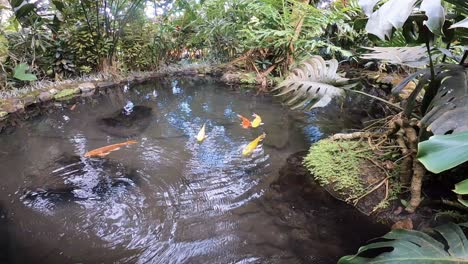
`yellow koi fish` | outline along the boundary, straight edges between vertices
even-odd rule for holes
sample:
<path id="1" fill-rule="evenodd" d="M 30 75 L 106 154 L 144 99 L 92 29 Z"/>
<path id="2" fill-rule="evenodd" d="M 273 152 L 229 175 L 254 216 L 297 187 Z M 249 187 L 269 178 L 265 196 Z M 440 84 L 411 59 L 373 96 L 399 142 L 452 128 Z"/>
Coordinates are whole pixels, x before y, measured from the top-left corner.
<path id="1" fill-rule="evenodd" d="M 252 119 L 251 126 L 254 128 L 258 127 L 262 125 L 263 125 L 262 120 L 260 116 L 254 113 L 253 116 L 255 117 L 253 121 Z"/>
<path id="2" fill-rule="evenodd" d="M 205 124 L 203 124 L 202 128 L 201 128 L 196 137 L 196 138 L 198 142 L 201 142 L 208 137 L 206 135 L 205 132 Z"/>
<path id="3" fill-rule="evenodd" d="M 102 157 L 106 156 L 112 152 L 118 150 L 122 147 L 128 145 L 135 144 L 138 142 L 134 140 L 130 140 L 122 143 L 120 143 L 114 144 L 99 148 L 89 151 L 84 154 L 84 157 L 88 157 L 86 158 L 93 157 Z"/>
<path id="4" fill-rule="evenodd" d="M 258 145 L 266 136 L 266 135 L 264 132 L 263 134 L 259 136 L 248 144 L 242 151 L 242 154 L 245 156 L 251 155 L 255 149 L 256 149 Z"/>

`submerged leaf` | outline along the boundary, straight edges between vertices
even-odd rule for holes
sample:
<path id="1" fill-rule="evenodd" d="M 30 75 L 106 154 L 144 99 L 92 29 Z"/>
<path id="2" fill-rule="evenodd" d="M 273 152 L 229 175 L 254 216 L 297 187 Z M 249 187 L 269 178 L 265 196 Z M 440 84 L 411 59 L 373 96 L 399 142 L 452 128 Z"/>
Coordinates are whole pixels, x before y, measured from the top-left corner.
<path id="1" fill-rule="evenodd" d="M 467 161 L 468 161 L 468 131 L 449 135 L 438 135 L 430 137 L 429 140 L 418 143 L 418 160 L 430 171 L 434 173 L 439 173 L 457 166 Z"/>

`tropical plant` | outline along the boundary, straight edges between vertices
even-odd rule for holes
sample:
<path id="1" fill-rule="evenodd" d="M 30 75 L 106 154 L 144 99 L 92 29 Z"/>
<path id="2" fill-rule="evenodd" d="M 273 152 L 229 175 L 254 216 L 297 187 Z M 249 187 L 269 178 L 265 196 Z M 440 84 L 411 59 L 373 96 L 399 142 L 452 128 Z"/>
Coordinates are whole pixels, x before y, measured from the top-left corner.
<path id="1" fill-rule="evenodd" d="M 467 161 L 468 161 L 468 131 L 457 133 L 447 135 L 436 135 L 429 138 L 429 140 L 419 143 L 418 150 L 418 159 L 430 172 L 439 173 L 457 166 Z"/>
<path id="2" fill-rule="evenodd" d="M 433 236 L 422 232 L 413 230 L 398 229 L 393 230 L 382 237 L 377 241 L 360 248 L 356 255 L 343 257 L 339 260 L 338 264 L 369 263 L 423 263 L 427 264 L 444 263 L 466 263 L 468 256 L 468 240 L 462 229 L 468 227 L 468 223 L 457 224 L 451 223 L 433 228 Z M 374 257 L 369 257 L 369 254 L 373 255 Z"/>
<path id="3" fill-rule="evenodd" d="M 25 72 L 29 69 L 28 65 L 21 63 L 14 68 L 14 71 L 13 78 L 17 79 L 21 81 L 33 81 L 37 80 L 37 77 L 33 74 L 27 73 Z"/>
<path id="4" fill-rule="evenodd" d="M 418 9 L 420 12 L 424 12 L 424 15 L 428 18 L 422 20 L 420 26 L 424 25 L 431 32 L 436 35 L 441 35 L 444 22 L 446 21 L 445 10 L 440 0 L 423 0 L 420 2 L 416 0 L 409 0 L 405 1 L 395 0 L 391 0 L 387 1 L 374 12 L 374 8 L 378 3 L 384 1 L 376 0 L 358 0 L 365 14 L 369 17 L 366 27 L 367 32 L 374 34 L 383 40 L 390 38 L 393 32 L 393 28 L 398 29 L 403 28 L 408 19 L 413 13 L 417 4 L 419 4 Z M 445 0 L 454 5 L 466 15 L 468 12 L 468 6 L 464 0 Z M 457 27 L 461 27 L 465 26 L 465 22 L 460 22 L 454 26 Z"/>
<path id="5" fill-rule="evenodd" d="M 276 96 L 282 96 L 285 98 L 286 104 L 292 107 L 292 109 L 298 109 L 309 110 L 315 107 L 321 107 L 325 106 L 335 97 L 343 94 L 344 90 L 349 88 L 353 85 L 348 85 L 344 86 L 348 81 L 348 79 L 340 77 L 337 73 L 338 65 L 338 61 L 334 59 L 326 61 L 320 56 L 314 56 L 303 62 L 293 69 L 288 77 L 275 88 L 271 92 L 280 91 Z"/>

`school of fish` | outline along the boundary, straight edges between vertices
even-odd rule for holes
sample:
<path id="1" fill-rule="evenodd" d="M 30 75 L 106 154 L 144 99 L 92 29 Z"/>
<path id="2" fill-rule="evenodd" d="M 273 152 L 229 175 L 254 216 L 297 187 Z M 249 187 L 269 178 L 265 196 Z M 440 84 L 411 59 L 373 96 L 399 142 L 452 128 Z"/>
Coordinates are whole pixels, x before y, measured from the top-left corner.
<path id="1" fill-rule="evenodd" d="M 93 157 L 104 157 L 110 154 L 111 152 L 119 150 L 121 147 L 134 144 L 138 142 L 134 140 L 128 140 L 128 141 L 120 143 L 110 145 L 102 147 L 89 151 L 84 154 L 84 157 L 90 158 Z M 263 125 L 262 120 L 260 116 L 254 113 L 253 115 L 254 119 L 251 121 L 247 118 L 241 115 L 237 115 L 241 120 L 241 126 L 245 129 L 251 128 L 256 128 Z M 242 155 L 247 156 L 251 155 L 263 140 L 267 135 L 264 133 L 259 136 L 250 142 L 244 147 L 242 151 Z M 206 123 L 204 123 L 198 133 L 195 137 L 198 143 L 202 143 L 207 137 L 206 132 Z"/>

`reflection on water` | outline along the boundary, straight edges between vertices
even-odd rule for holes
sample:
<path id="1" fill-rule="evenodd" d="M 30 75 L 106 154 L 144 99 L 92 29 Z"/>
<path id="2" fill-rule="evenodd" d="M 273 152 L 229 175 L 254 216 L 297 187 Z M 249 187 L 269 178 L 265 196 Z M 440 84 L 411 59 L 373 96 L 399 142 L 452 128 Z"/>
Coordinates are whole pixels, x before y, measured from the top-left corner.
<path id="1" fill-rule="evenodd" d="M 5 214 L 8 236 L 3 236 L 0 245 L 11 263 L 95 263 L 301 263 L 294 246 L 274 240 L 286 241 L 290 234 L 278 232 L 284 224 L 277 221 L 283 217 L 272 215 L 260 203 L 287 157 L 321 137 L 320 128 L 313 125 L 314 116 L 298 118 L 267 97 L 236 91 L 215 83 L 183 80 L 161 81 L 142 86 L 110 90 L 99 96 L 79 100 L 75 111 L 65 108 L 43 116 L 24 125 L 12 134 L 0 136 L 1 151 L 0 215 Z M 112 153 L 103 159 L 86 159 L 82 157 L 86 151 L 107 145 L 122 142 L 127 137 L 139 142 Z M 261 115 L 265 125 L 255 129 L 242 129 L 236 114 L 249 116 L 254 112 Z M 264 144 L 249 157 L 243 157 L 241 153 L 243 146 L 263 132 L 267 134 Z M 331 251 L 323 250 L 311 257 L 321 264 L 320 259 L 334 259 L 343 252 L 336 248 Z M 201 144 L 196 141 L 195 136 L 203 123 L 206 123 L 208 138 Z M 336 240 L 345 241 L 347 237 L 319 238 L 328 244 Z M 333 219 L 324 231 L 334 229 L 337 224 Z M 237 214 L 238 210 L 249 210 L 247 215 Z M 318 241 L 311 233 L 309 240 Z"/>

